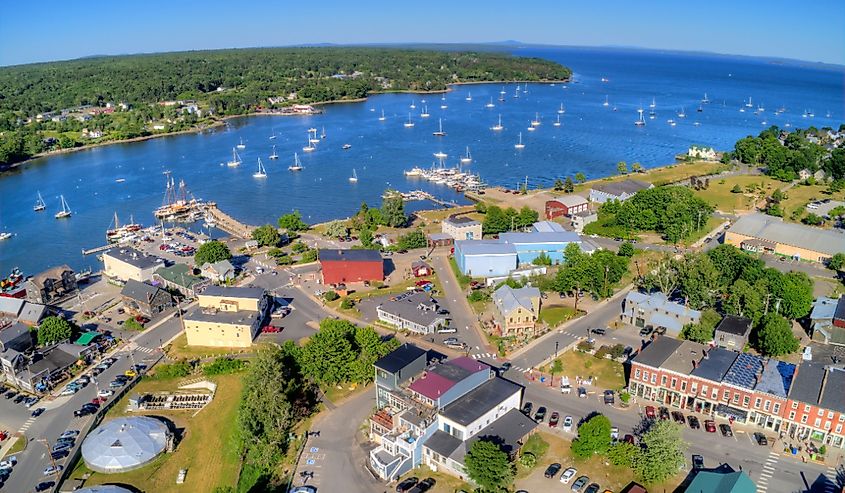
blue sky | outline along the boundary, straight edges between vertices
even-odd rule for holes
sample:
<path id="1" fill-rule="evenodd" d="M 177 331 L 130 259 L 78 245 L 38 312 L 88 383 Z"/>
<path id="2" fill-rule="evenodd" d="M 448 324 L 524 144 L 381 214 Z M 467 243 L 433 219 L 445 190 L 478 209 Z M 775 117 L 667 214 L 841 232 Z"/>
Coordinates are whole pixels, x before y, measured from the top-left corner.
<path id="1" fill-rule="evenodd" d="M 75 58 L 92 55 L 318 43 L 445 42 L 481 42 L 511 39 L 532 43 L 596 46 L 615 45 L 790 58 L 845 64 L 845 0 L 815 0 L 806 6 L 794 0 L 749 1 L 741 0 L 675 1 L 659 0 L 647 2 L 607 0 L 579 1 L 452 1 L 430 0 L 425 2 L 345 0 L 283 2 L 232 0 L 59 1 L 55 0 L 5 2 L 0 13 L 0 65 L 6 65 Z"/>

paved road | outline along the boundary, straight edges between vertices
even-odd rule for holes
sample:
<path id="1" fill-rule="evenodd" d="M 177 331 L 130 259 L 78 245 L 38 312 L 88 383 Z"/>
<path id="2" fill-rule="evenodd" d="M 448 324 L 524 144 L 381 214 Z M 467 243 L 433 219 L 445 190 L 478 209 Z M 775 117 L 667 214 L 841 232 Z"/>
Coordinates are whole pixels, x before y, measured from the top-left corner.
<path id="1" fill-rule="evenodd" d="M 370 493 L 385 489 L 384 485 L 373 477 L 365 467 L 369 451 L 362 445 L 359 433 L 361 426 L 372 412 L 375 405 L 375 396 L 373 388 L 369 388 L 351 398 L 335 409 L 322 415 L 311 427 L 311 432 L 319 432 L 318 436 L 312 435 L 308 440 L 294 476 L 294 485 L 309 484 L 317 487 L 319 492 Z M 313 473 L 313 478 L 309 477 L 305 483 L 299 473 L 303 472 Z"/>
<path id="2" fill-rule="evenodd" d="M 448 250 L 441 249 L 433 254 L 430 259 L 441 283 L 444 291 L 441 300 L 450 312 L 450 316 L 452 320 L 452 325 L 458 329 L 458 334 L 452 334 L 468 344 L 470 353 L 494 353 L 494 348 L 486 343 L 487 339 L 483 333 L 477 318 L 471 309 L 466 298 L 466 293 L 462 290 L 448 261 Z"/>
<path id="3" fill-rule="evenodd" d="M 159 356 L 159 346 L 180 332 L 181 326 L 177 319 L 168 316 L 157 326 L 139 335 L 116 352 L 118 362 L 104 372 L 93 382 L 72 396 L 59 397 L 37 403 L 32 408 L 44 407 L 48 410 L 36 419 L 29 419 L 30 411 L 20 406 L 10 412 L 15 420 L 26 419 L 17 431 L 23 431 L 29 441 L 25 450 L 17 454 L 19 461 L 3 489 L 7 491 L 22 492 L 31 491 L 38 482 L 48 479 L 41 473 L 51 462 L 45 444 L 36 440 L 46 439 L 52 442 L 66 429 L 79 429 L 91 421 L 94 417 L 74 418 L 73 412 L 95 397 L 99 388 L 106 388 L 108 384 L 115 376 L 124 372 L 133 364 L 149 364 Z M 67 458 L 57 462 L 68 467 Z M 4 407 L 4 421 L 7 420 Z"/>

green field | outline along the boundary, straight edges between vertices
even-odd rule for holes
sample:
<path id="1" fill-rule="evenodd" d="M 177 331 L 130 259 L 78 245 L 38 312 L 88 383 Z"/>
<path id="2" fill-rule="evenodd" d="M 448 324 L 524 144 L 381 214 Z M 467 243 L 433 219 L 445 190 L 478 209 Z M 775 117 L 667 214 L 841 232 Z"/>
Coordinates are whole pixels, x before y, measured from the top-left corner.
<path id="1" fill-rule="evenodd" d="M 711 179 L 709 189 L 696 191 L 694 193 L 717 209 L 725 212 L 736 211 L 747 211 L 753 209 L 755 197 L 759 199 L 764 198 L 774 192 L 775 189 L 782 187 L 784 183 L 765 176 L 734 176 L 719 180 Z M 747 187 L 751 185 L 759 186 L 763 185 L 763 192 L 753 193 L 747 193 Z M 736 184 L 742 188 L 743 193 L 735 193 L 731 191 Z"/>
<path id="2" fill-rule="evenodd" d="M 585 378 L 591 376 L 595 378 L 592 390 L 601 389 L 619 389 L 625 387 L 624 369 L 622 363 L 604 358 L 599 359 L 590 354 L 573 350 L 564 352 L 558 358 L 562 365 L 563 372 L 555 376 L 565 376 L 573 378 L 577 375 Z M 540 369 L 548 372 L 549 366 Z"/>
<path id="3" fill-rule="evenodd" d="M 542 306 L 540 312 L 539 320 L 546 323 L 551 328 L 557 327 L 558 325 L 575 317 L 576 313 L 573 307 L 557 305 L 550 305 L 546 306 Z"/>

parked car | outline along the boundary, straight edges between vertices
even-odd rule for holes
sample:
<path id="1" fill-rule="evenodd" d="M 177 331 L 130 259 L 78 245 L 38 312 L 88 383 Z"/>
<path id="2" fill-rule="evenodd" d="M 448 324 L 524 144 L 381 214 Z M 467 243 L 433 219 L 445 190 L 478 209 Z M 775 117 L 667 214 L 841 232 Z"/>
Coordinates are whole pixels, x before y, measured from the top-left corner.
<path id="1" fill-rule="evenodd" d="M 661 420 L 669 420 L 670 418 L 670 414 L 669 410 L 665 407 L 661 406 L 660 408 L 659 406 L 659 416 Z"/>
<path id="2" fill-rule="evenodd" d="M 78 436 L 80 432 L 77 430 L 67 430 L 60 435 L 59 438 L 77 437 Z"/>
<path id="3" fill-rule="evenodd" d="M 17 457 L 13 455 L 8 457 L 0 462 L 0 469 L 10 469 L 14 467 L 17 463 Z"/>
<path id="4" fill-rule="evenodd" d="M 37 417 L 44 413 L 46 409 L 42 407 L 38 407 L 40 408 L 37 408 L 31 412 L 31 417 Z"/>
<path id="5" fill-rule="evenodd" d="M 612 390 L 605 390 L 603 395 L 604 403 L 607 405 L 613 405 L 615 402 L 614 391 Z"/>
<path id="6" fill-rule="evenodd" d="M 533 408 L 533 404 L 530 402 L 525 402 L 522 408 L 522 413 L 526 415 L 526 416 L 530 416 L 531 412 Z"/>
<path id="7" fill-rule="evenodd" d="M 720 424 L 719 427 L 721 434 L 725 437 L 732 437 L 733 435 L 732 429 L 731 429 L 730 425 L 726 424 Z"/>
<path id="8" fill-rule="evenodd" d="M 759 432 L 755 432 L 754 435 L 755 441 L 761 446 L 766 446 L 768 445 L 768 441 L 767 437 L 763 434 Z"/>
<path id="9" fill-rule="evenodd" d="M 618 427 L 612 427 L 610 431 L 610 435 L 612 440 L 618 440 L 619 436 L 619 431 Z"/>
<path id="10" fill-rule="evenodd" d="M 623 441 L 633 445 L 635 444 L 635 439 L 633 435 L 631 434 L 627 434 L 623 437 Z"/>
<path id="11" fill-rule="evenodd" d="M 539 423 L 543 422 L 545 418 L 547 411 L 546 407 L 542 406 L 540 406 L 537 411 L 534 415 L 534 420 Z"/>
<path id="12" fill-rule="evenodd" d="M 602 328 L 595 328 L 591 329 L 591 332 L 597 335 L 605 335 L 606 333 L 606 329 Z"/>
<path id="13" fill-rule="evenodd" d="M 700 455 L 695 454 L 693 455 L 692 456 L 692 465 L 694 470 L 703 469 L 704 467 L 704 460 L 702 456 Z"/>
<path id="14" fill-rule="evenodd" d="M 650 335 L 652 331 L 652 328 L 650 327 L 645 327 L 639 331 L 639 335 L 642 337 L 646 337 Z"/>
<path id="15" fill-rule="evenodd" d="M 309 485 L 302 485 L 304 486 L 299 486 L 295 487 L 290 490 L 289 489 L 289 493 L 316 493 L 317 489 L 313 486 Z"/>
<path id="16" fill-rule="evenodd" d="M 559 413 L 555 411 L 551 415 L 549 421 L 549 427 L 557 427 L 560 417 Z"/>
<path id="17" fill-rule="evenodd" d="M 282 328 L 277 326 L 271 325 L 267 325 L 262 328 L 261 332 L 264 333 L 278 333 L 282 331 Z"/>
<path id="18" fill-rule="evenodd" d="M 585 487 L 589 481 L 589 477 L 585 476 L 581 476 L 574 481 L 570 489 L 574 492 L 581 492 Z"/>
<path id="19" fill-rule="evenodd" d="M 73 445 L 67 442 L 60 442 L 62 443 L 57 443 L 52 447 L 51 452 L 56 452 L 65 451 L 69 450 L 72 446 Z"/>
<path id="20" fill-rule="evenodd" d="M 436 330 L 436 333 L 443 334 L 457 333 L 457 329 L 454 327 L 441 327 Z"/>
<path id="21" fill-rule="evenodd" d="M 587 396 L 587 392 L 585 388 L 583 387 L 578 387 L 577 391 L 578 393 L 578 397 L 581 398 L 586 398 Z"/>
<path id="22" fill-rule="evenodd" d="M 60 472 L 64 469 L 64 466 L 59 464 L 54 466 L 52 465 L 44 469 L 43 474 L 44 475 L 46 476 L 58 474 Z"/>
<path id="23" fill-rule="evenodd" d="M 395 489 L 396 493 L 403 493 L 407 492 L 416 485 L 419 481 L 417 477 L 410 477 L 405 479 L 398 484 Z"/>
<path id="24" fill-rule="evenodd" d="M 710 433 L 715 433 L 716 432 L 716 428 L 715 423 L 713 420 L 705 420 L 704 424 L 705 428 L 706 431 Z"/>
<path id="25" fill-rule="evenodd" d="M 49 490 L 55 486 L 55 482 L 53 481 L 45 481 L 38 483 L 35 487 L 35 492 L 41 492 Z"/>
<path id="26" fill-rule="evenodd" d="M 567 432 L 569 432 L 572 430 L 573 420 L 572 416 L 566 416 L 564 419 L 563 426 L 563 430 Z"/>
<path id="27" fill-rule="evenodd" d="M 679 411 L 673 411 L 671 414 L 673 419 L 676 423 L 683 424 L 681 425 L 685 424 L 685 416 Z"/>
<path id="28" fill-rule="evenodd" d="M 544 478 L 554 478 L 563 466 L 559 463 L 551 463 L 547 468 L 544 473 Z"/>
<path id="29" fill-rule="evenodd" d="M 600 489 L 600 485 L 596 483 L 591 483 L 584 491 L 584 493 L 598 493 L 599 489 Z"/>
<path id="30" fill-rule="evenodd" d="M 697 417 L 692 415 L 691 415 L 687 417 L 688 424 L 691 429 L 699 429 L 700 427 L 700 423 Z"/>
<path id="31" fill-rule="evenodd" d="M 428 477 L 419 482 L 414 489 L 417 493 L 423 493 L 433 488 L 436 483 L 436 481 L 434 478 Z"/>
<path id="32" fill-rule="evenodd" d="M 645 409 L 645 413 L 647 418 L 650 419 L 655 419 L 656 413 L 656 409 L 652 406 L 646 406 Z"/>
<path id="33" fill-rule="evenodd" d="M 560 482 L 564 484 L 568 484 L 577 473 L 576 469 L 571 467 L 566 469 L 563 473 L 560 478 Z"/>
<path id="34" fill-rule="evenodd" d="M 112 396 L 114 393 L 114 391 L 109 389 L 103 389 L 98 392 L 98 397 L 105 398 Z"/>

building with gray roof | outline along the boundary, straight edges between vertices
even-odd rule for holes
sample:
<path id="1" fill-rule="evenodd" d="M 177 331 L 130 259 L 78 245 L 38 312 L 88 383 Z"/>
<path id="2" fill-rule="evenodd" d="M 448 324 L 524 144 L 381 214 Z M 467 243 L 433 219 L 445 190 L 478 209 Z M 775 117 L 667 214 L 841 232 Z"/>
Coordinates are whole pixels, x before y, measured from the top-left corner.
<path id="1" fill-rule="evenodd" d="M 438 313 L 440 310 L 436 301 L 425 292 L 412 292 L 401 294 L 391 298 L 376 307 L 378 319 L 401 330 L 408 330 L 421 334 L 430 334 L 434 332 L 440 327 L 448 326 L 449 320 L 447 315 Z"/>
<path id="2" fill-rule="evenodd" d="M 131 312 L 149 318 L 153 317 L 171 307 L 175 305 L 172 295 L 160 286 L 154 286 L 145 282 L 140 282 L 133 279 L 128 279 L 121 291 L 121 296 L 125 308 Z"/>
<path id="3" fill-rule="evenodd" d="M 495 323 L 500 335 L 506 337 L 528 337 L 537 335 L 535 329 L 540 314 L 541 294 L 539 288 L 527 286 L 515 289 L 505 283 L 493 292 L 492 300 L 496 308 Z"/>
<path id="4" fill-rule="evenodd" d="M 102 424 L 93 430 L 84 440 L 81 448 L 82 456 L 87 466 L 92 470 L 103 473 L 118 473 L 130 471 L 146 465 L 166 449 L 172 438 L 168 427 L 162 421 L 150 417 L 138 416 L 116 418 Z"/>
<path id="5" fill-rule="evenodd" d="M 819 402 L 820 397 L 825 375 L 825 366 L 821 363 L 809 361 L 802 361 L 798 367 L 793 380 L 793 384 L 788 398 L 806 403 L 815 404 Z"/>
<path id="6" fill-rule="evenodd" d="M 708 348 L 704 345 L 696 342 L 685 340 L 680 340 L 677 347 L 663 362 L 661 367 L 681 375 L 689 375 L 706 353 Z M 661 337 L 661 339 L 670 339 L 665 337 Z"/>
<path id="7" fill-rule="evenodd" d="M 749 251 L 771 253 L 789 257 L 819 262 L 824 262 L 837 253 L 845 252 L 845 232 L 839 230 L 816 228 L 795 223 L 785 222 L 780 218 L 759 213 L 753 213 L 741 217 L 729 228 L 725 235 L 725 243 L 730 244 Z"/>
<path id="8" fill-rule="evenodd" d="M 738 387 L 753 390 L 757 385 L 762 373 L 764 365 L 763 359 L 758 356 L 747 353 L 739 353 L 731 366 L 723 378 L 722 382 Z"/>
<path id="9" fill-rule="evenodd" d="M 663 364 L 681 345 L 681 341 L 673 338 L 663 336 L 659 336 L 638 352 L 634 358 L 637 363 L 654 368 L 660 368 Z"/>
<path id="10" fill-rule="evenodd" d="M 677 336 L 685 325 L 700 322 L 701 312 L 684 305 L 669 300 L 667 296 L 661 292 L 649 293 L 643 293 L 631 290 L 626 296 L 622 306 L 621 321 L 641 328 L 650 326 L 656 329 L 663 329 L 669 333 Z"/>
<path id="11" fill-rule="evenodd" d="M 132 248 L 126 247 L 109 249 L 102 254 L 104 265 L 104 274 L 108 277 L 124 281 L 131 279 L 141 282 L 150 281 L 154 272 L 160 268 L 166 266 L 164 260 L 160 258 Z"/>
<path id="12" fill-rule="evenodd" d="M 845 295 L 837 299 L 824 297 L 817 298 L 813 303 L 810 317 L 811 336 L 814 341 L 826 344 L 845 345 Z"/>
<path id="13" fill-rule="evenodd" d="M 653 185 L 639 180 L 629 179 L 613 182 L 600 182 L 593 185 L 589 193 L 589 198 L 591 202 L 604 203 L 610 200 L 624 201 L 631 197 L 642 190 L 653 188 Z"/>
<path id="14" fill-rule="evenodd" d="M 762 392 L 782 398 L 786 398 L 789 394 L 795 372 L 796 365 L 778 360 L 770 359 L 764 363 L 764 369 L 757 385 L 755 391 Z"/>
<path id="15" fill-rule="evenodd" d="M 732 315 L 726 315 L 716 327 L 714 331 L 714 340 L 716 344 L 724 348 L 742 351 L 748 342 L 748 338 L 752 327 L 752 320 L 748 318 Z"/>
<path id="16" fill-rule="evenodd" d="M 826 376 L 819 403 L 822 408 L 835 411 L 841 413 L 845 413 L 845 369 L 837 367 L 830 367 L 827 371 Z"/>
<path id="17" fill-rule="evenodd" d="M 503 399 L 516 393 L 521 393 L 522 387 L 517 384 L 505 379 L 496 377 L 489 380 L 448 405 L 441 412 L 442 416 L 460 425 L 469 426 L 499 405 Z"/>
<path id="18" fill-rule="evenodd" d="M 717 382 L 721 382 L 737 358 L 739 353 L 718 347 L 714 347 L 709 350 L 699 363 L 697 367 L 692 371 L 691 375 L 704 379 Z"/>

